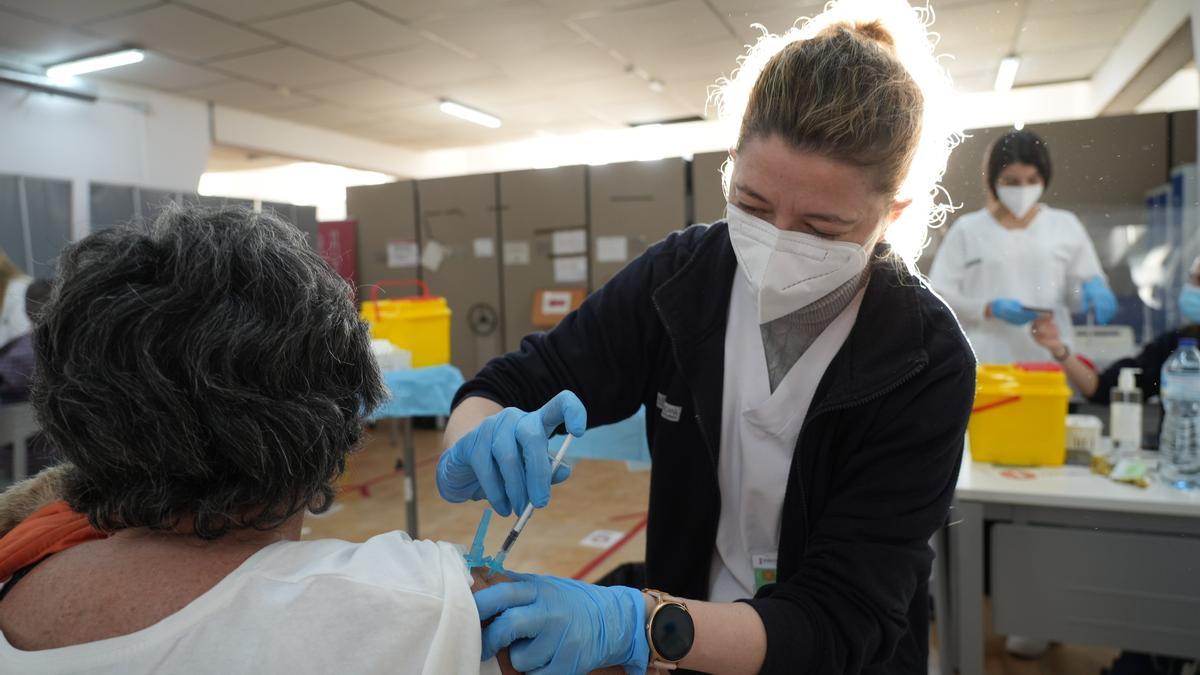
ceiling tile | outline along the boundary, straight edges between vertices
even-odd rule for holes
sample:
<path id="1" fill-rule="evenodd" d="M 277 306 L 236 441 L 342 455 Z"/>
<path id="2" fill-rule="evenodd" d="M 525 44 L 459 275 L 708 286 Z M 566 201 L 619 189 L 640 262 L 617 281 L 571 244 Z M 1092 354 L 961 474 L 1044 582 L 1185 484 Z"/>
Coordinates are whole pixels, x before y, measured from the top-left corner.
<path id="1" fill-rule="evenodd" d="M 620 124 L 634 124 L 660 121 L 684 117 L 695 114 L 691 109 L 670 97 L 648 92 L 640 101 L 611 105 L 598 106 L 594 109 L 595 113 L 612 122 Z"/>
<path id="2" fill-rule="evenodd" d="M 549 14 L 544 7 L 532 1 L 494 6 L 489 6 L 437 19 L 426 20 L 419 23 L 420 28 L 454 44 L 480 55 L 496 55 L 539 51 L 553 44 L 573 39 L 576 35 L 559 19 Z"/>
<path id="3" fill-rule="evenodd" d="M 427 89 L 439 98 L 449 98 L 469 106 L 492 110 L 499 105 L 527 101 L 544 96 L 547 88 L 539 84 L 518 82 L 502 75 L 456 84 L 434 85 Z"/>
<path id="4" fill-rule="evenodd" d="M 77 25 L 101 18 L 158 4 L 161 0 L 0 0 L 0 6 L 19 10 L 28 14 L 68 25 Z"/>
<path id="5" fill-rule="evenodd" d="M 953 54 L 960 49 L 968 49 L 979 44 L 1000 44 L 1013 45 L 1021 20 L 1020 5 L 1009 1 L 991 2 L 948 6 L 937 11 L 932 29 L 940 35 L 937 52 Z"/>
<path id="6" fill-rule="evenodd" d="M 551 98 L 504 104 L 495 107 L 493 113 L 499 117 L 506 123 L 511 123 L 523 126 L 545 127 L 576 123 L 582 120 L 588 120 L 592 117 L 586 110 L 570 102 Z"/>
<path id="7" fill-rule="evenodd" d="M 783 34 L 801 17 L 811 17 L 820 13 L 824 4 L 820 2 L 789 3 L 781 6 L 778 2 L 769 6 L 741 9 L 733 8 L 723 9 L 718 1 L 717 9 L 736 32 L 738 39 L 747 44 L 755 43 L 762 33 L 754 24 L 761 24 L 773 34 Z"/>
<path id="8" fill-rule="evenodd" d="M 270 46 L 272 41 L 242 29 L 177 6 L 164 5 L 143 11 L 91 24 L 88 29 L 115 39 L 127 40 L 148 48 L 188 60 L 205 60 Z"/>
<path id="9" fill-rule="evenodd" d="M 173 91 L 213 84 L 229 79 L 224 75 L 204 68 L 182 63 L 149 51 L 142 62 L 104 72 L 104 78 L 148 86 L 169 91 Z"/>
<path id="10" fill-rule="evenodd" d="M 627 74 L 614 77 L 600 78 L 561 83 L 554 88 L 555 97 L 592 109 L 605 106 L 611 103 L 639 102 L 648 94 L 655 94 L 649 88 L 647 82 L 633 74 Z"/>
<path id="11" fill-rule="evenodd" d="M 647 0 L 541 0 L 542 4 L 550 11 L 562 17 L 592 17 L 635 6 L 647 4 Z"/>
<path id="12" fill-rule="evenodd" d="M 644 52 L 652 45 L 654 49 L 672 47 L 731 37 L 728 30 L 717 15 L 712 12 L 703 0 L 673 0 L 664 3 L 624 10 L 589 18 L 575 20 L 575 24 L 604 44 L 625 55 Z"/>
<path id="13" fill-rule="evenodd" d="M 403 21 L 412 22 L 423 20 L 440 18 L 510 3 L 515 0 L 364 0 L 366 4 L 385 12 Z"/>
<path id="14" fill-rule="evenodd" d="M 419 88 L 430 85 L 459 83 L 491 76 L 498 73 L 498 69 L 490 63 L 482 60 L 469 58 L 442 45 L 431 43 L 423 47 L 357 59 L 352 62 L 371 71 L 406 85 Z"/>
<path id="15" fill-rule="evenodd" d="M 235 107 L 262 112 L 272 112 L 280 110 L 299 108 L 315 104 L 313 100 L 295 93 L 286 94 L 274 89 L 253 83 L 241 81 L 231 81 L 223 83 L 187 90 L 181 94 L 191 98 L 211 101 Z"/>
<path id="16" fill-rule="evenodd" d="M 407 88 L 379 78 L 365 78 L 334 84 L 305 88 L 304 93 L 319 99 L 351 109 L 366 110 L 366 111 L 409 106 L 430 101 L 433 97 L 423 92 Z"/>
<path id="17" fill-rule="evenodd" d="M 1091 77 L 1108 56 L 1112 49 L 1111 44 L 1097 47 L 1059 51 L 1023 53 L 1020 67 L 1015 84 L 1020 85 L 1086 79 Z"/>
<path id="18" fill-rule="evenodd" d="M 321 103 L 296 109 L 278 111 L 273 114 L 279 117 L 300 123 L 336 129 L 343 129 L 357 125 L 362 125 L 380 118 L 378 113 L 353 109 L 338 105 Z"/>
<path id="19" fill-rule="evenodd" d="M 301 45 L 336 58 L 342 58 L 396 50 L 419 45 L 423 41 L 417 32 L 390 18 L 357 4 L 346 2 L 258 23 L 254 27 L 297 45 Z"/>
<path id="20" fill-rule="evenodd" d="M 709 105 L 710 93 L 715 83 L 713 81 L 700 79 L 690 81 L 668 82 L 663 93 L 686 106 L 690 114 L 697 115 L 716 120 L 717 112 L 715 105 Z"/>
<path id="21" fill-rule="evenodd" d="M 1091 12 L 1084 18 L 1077 15 L 1062 15 L 1028 20 L 1022 28 L 1017 44 L 1017 53 L 1022 54 L 1027 52 L 1055 50 L 1067 54 L 1079 47 L 1107 45 L 1110 49 L 1126 31 L 1138 15 L 1138 10 L 1122 10 L 1111 12 Z M 1086 22 L 1086 30 L 1079 30 L 1081 22 Z"/>
<path id="22" fill-rule="evenodd" d="M 246 22 L 268 18 L 300 11 L 318 5 L 327 4 L 329 0 L 175 0 L 177 4 L 186 4 L 200 10 L 221 16 L 235 21 Z"/>
<path id="23" fill-rule="evenodd" d="M 668 82 L 674 79 L 692 79 L 711 78 L 714 82 L 718 77 L 729 75 L 737 66 L 737 58 L 744 53 L 743 47 L 736 38 L 725 37 L 709 39 L 701 43 L 687 44 L 664 48 L 649 45 L 630 55 L 637 66 L 648 72 L 651 76 Z"/>
<path id="24" fill-rule="evenodd" d="M 1067 14 L 1080 15 L 1086 20 L 1092 13 L 1123 10 L 1138 12 L 1146 6 L 1148 0 L 1027 0 L 1026 16 L 1031 19 L 1049 16 L 1057 16 Z"/>
<path id="25" fill-rule="evenodd" d="M 489 59 L 511 77 L 521 80 L 545 83 L 619 75 L 623 72 L 622 64 L 592 43 L 579 39 L 554 45 L 540 51 L 497 55 Z"/>
<path id="26" fill-rule="evenodd" d="M 344 80 L 361 78 L 364 74 L 340 63 L 310 54 L 293 47 L 284 47 L 252 54 L 213 61 L 211 66 L 222 71 L 266 83 L 291 87 L 301 87 L 335 82 Z"/>
<path id="27" fill-rule="evenodd" d="M 40 66 L 50 65 L 105 49 L 118 46 L 114 41 L 90 37 L 50 23 L 0 11 L 0 48 L 27 63 Z"/>

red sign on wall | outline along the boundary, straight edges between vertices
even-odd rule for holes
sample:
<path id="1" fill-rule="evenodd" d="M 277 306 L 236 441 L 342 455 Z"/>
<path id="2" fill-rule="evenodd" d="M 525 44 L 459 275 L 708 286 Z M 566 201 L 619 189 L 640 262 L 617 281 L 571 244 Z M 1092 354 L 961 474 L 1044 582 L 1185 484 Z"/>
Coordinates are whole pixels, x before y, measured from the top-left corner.
<path id="1" fill-rule="evenodd" d="M 356 287 L 356 221 L 337 221 L 319 222 L 318 227 L 318 249 L 321 255 L 336 272 L 350 283 L 352 287 Z"/>

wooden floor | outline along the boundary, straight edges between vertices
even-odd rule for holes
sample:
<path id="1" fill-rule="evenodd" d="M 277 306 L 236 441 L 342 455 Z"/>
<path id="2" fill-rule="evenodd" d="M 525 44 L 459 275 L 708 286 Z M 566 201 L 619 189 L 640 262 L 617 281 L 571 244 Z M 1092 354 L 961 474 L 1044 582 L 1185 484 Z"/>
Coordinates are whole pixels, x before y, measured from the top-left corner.
<path id="1" fill-rule="evenodd" d="M 575 463 L 571 479 L 553 489 L 551 504 L 534 515 L 505 565 L 512 570 L 551 574 L 593 581 L 623 562 L 644 560 L 645 533 L 649 472 L 630 472 L 624 463 L 584 460 Z M 352 457 L 336 504 L 326 515 L 308 517 L 305 522 L 305 538 L 335 537 L 359 542 L 376 534 L 405 527 L 405 473 L 394 469 L 403 449 L 391 446 L 384 426 L 368 437 L 364 449 Z M 438 496 L 434 481 L 437 458 L 440 451 L 440 432 L 418 430 L 414 433 L 417 447 L 416 479 L 420 537 L 469 545 L 483 510 L 482 503 L 448 504 Z M 1057 644 L 1038 660 L 1023 660 L 1004 653 L 1004 637 L 991 634 L 989 625 L 986 664 L 987 675 L 1096 675 L 1117 655 L 1114 650 Z M 495 552 L 515 520 L 493 518 L 487 542 L 487 553 Z M 605 549 L 581 545 L 581 540 L 597 530 L 613 531 L 614 543 Z M 930 673 L 938 673 L 936 651 L 931 657 Z"/>

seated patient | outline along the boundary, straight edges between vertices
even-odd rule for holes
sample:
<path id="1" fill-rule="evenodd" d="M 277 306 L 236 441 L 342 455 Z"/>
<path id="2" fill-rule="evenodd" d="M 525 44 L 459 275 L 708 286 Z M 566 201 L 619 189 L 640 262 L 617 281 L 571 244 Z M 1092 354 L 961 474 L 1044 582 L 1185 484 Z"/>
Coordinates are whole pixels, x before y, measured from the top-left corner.
<path id="1" fill-rule="evenodd" d="M 457 673 L 498 671 L 495 661 L 480 663 L 480 625 L 463 559 L 450 544 L 416 541 L 394 531 L 357 544 L 336 540 L 298 541 L 305 510 L 323 511 L 333 502 L 333 484 L 360 438 L 362 415 L 376 407 L 383 393 L 365 325 L 357 317 L 350 289 L 309 246 L 300 232 L 272 216 L 234 208 L 165 211 L 152 225 L 100 230 L 63 253 L 56 287 L 34 334 L 37 376 L 32 399 L 46 433 L 69 462 L 63 490 L 67 503 L 109 536 L 72 546 L 16 573 L 0 589 L 0 673 L 264 672 L 277 673 Z"/>

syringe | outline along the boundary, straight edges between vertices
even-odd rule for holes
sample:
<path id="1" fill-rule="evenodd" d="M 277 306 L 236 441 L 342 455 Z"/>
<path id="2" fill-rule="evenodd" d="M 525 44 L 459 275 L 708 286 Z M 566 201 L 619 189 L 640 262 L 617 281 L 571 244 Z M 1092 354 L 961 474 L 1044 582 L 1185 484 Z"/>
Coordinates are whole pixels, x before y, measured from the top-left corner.
<path id="1" fill-rule="evenodd" d="M 527 505 L 522 514 L 506 538 L 494 559 L 495 566 L 500 567 L 536 508 L 531 501 Z M 568 435 L 553 460 L 550 472 L 552 478 L 561 464 L 574 436 Z"/>

